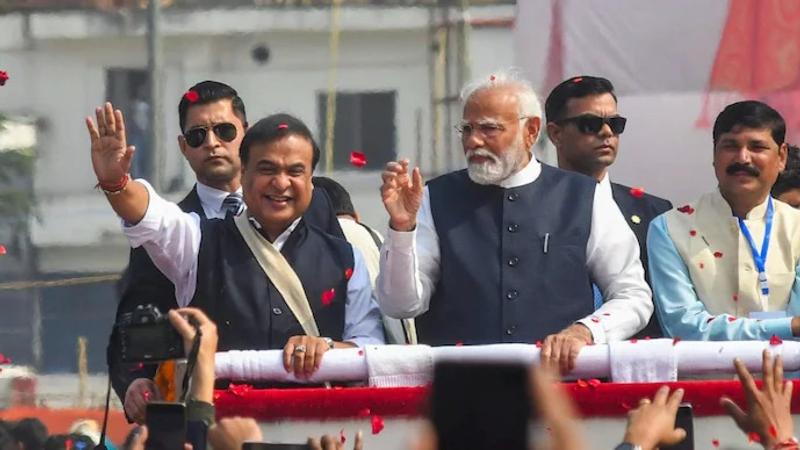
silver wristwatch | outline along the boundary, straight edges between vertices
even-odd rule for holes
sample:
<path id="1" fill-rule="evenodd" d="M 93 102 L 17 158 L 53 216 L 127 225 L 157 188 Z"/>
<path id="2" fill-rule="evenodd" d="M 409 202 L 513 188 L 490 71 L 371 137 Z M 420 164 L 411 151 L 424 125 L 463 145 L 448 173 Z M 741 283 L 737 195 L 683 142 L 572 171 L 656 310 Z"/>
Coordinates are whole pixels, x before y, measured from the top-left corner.
<path id="1" fill-rule="evenodd" d="M 628 443 L 629 442 L 623 442 L 616 446 L 614 450 L 642 450 L 642 448 L 640 445 Z"/>
<path id="2" fill-rule="evenodd" d="M 321 338 L 327 345 L 329 350 L 334 348 L 334 342 L 332 338 L 326 337 L 321 337 Z"/>

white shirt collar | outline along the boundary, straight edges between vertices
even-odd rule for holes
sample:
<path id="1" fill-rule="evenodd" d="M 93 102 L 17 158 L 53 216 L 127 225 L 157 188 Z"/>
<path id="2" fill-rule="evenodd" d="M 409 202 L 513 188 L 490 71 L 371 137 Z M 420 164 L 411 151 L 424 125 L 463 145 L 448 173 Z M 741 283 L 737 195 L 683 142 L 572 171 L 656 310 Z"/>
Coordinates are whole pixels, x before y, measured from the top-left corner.
<path id="1" fill-rule="evenodd" d="M 196 190 L 205 214 L 207 218 L 225 218 L 225 211 L 222 210 L 222 204 L 224 200 L 231 192 L 220 190 L 203 184 L 198 181 L 196 184 Z M 241 193 L 242 191 L 241 185 L 235 192 Z"/>
<path id="2" fill-rule="evenodd" d="M 272 243 L 273 247 L 280 251 L 287 241 L 291 234 L 296 228 L 302 218 L 302 216 L 293 221 Z M 248 216 L 248 219 L 252 226 L 257 230 L 261 230 L 262 228 L 261 224 L 252 216 Z"/>
<path id="3" fill-rule="evenodd" d="M 598 183 L 598 190 L 602 193 L 606 195 L 613 196 L 611 186 L 610 177 L 607 171 L 605 175 Z"/>
<path id="4" fill-rule="evenodd" d="M 541 172 L 541 163 L 533 157 L 524 168 L 505 179 L 500 182 L 499 186 L 506 189 L 518 187 L 531 183 L 536 180 Z"/>

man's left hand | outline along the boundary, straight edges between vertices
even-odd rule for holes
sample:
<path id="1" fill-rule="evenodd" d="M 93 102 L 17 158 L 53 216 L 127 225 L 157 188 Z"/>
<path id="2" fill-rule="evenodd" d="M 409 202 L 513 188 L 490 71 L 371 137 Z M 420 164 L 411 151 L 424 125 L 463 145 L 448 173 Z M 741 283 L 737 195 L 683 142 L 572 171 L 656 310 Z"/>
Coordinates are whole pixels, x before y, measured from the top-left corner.
<path id="1" fill-rule="evenodd" d="M 556 334 L 551 335 L 546 338 L 542 345 L 540 356 L 541 364 L 548 367 L 557 367 L 562 374 L 566 374 L 575 368 L 575 362 L 580 351 L 585 345 L 593 343 L 593 338 L 589 329 L 583 325 L 579 324 L 574 324 Z"/>
<path id="2" fill-rule="evenodd" d="M 324 353 L 329 350 L 329 344 L 322 338 L 302 335 L 304 336 L 294 336 L 290 338 L 284 348 L 284 366 L 287 372 L 293 372 L 298 379 L 307 378 L 319 368 Z"/>

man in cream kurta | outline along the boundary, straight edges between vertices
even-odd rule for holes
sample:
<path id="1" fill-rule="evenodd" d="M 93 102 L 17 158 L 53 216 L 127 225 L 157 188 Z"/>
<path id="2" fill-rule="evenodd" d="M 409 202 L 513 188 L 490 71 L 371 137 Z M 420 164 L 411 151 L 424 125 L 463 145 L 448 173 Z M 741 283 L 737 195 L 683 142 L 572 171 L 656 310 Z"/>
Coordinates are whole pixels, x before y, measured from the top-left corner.
<path id="1" fill-rule="evenodd" d="M 800 259 L 800 212 L 769 196 L 769 189 L 785 163 L 784 124 L 777 112 L 760 102 L 741 102 L 729 106 L 717 119 L 714 131 L 714 164 L 720 188 L 702 196 L 698 200 L 661 215 L 652 222 L 648 236 L 648 250 L 656 310 L 665 332 L 671 336 L 695 340 L 729 340 L 768 339 L 774 335 L 784 338 L 797 336 L 800 326 L 800 288 L 798 266 Z M 766 285 L 759 282 L 759 259 L 765 254 L 763 271 Z M 765 234 L 770 215 L 772 226 L 766 241 Z M 745 229 L 753 239 L 747 239 Z M 768 241 L 767 251 L 762 250 Z"/>

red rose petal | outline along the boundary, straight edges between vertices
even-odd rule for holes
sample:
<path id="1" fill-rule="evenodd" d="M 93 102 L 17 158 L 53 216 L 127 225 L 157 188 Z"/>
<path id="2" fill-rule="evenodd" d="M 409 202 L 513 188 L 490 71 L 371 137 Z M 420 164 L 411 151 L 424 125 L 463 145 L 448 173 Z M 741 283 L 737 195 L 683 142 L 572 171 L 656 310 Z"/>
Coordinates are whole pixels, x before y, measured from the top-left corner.
<path id="1" fill-rule="evenodd" d="M 638 339 L 636 338 L 632 338 L 628 341 L 632 344 L 634 344 L 638 342 Z"/>
<path id="2" fill-rule="evenodd" d="M 538 348 L 542 348 L 542 341 L 538 340 L 535 342 L 535 346 Z"/>
<path id="3" fill-rule="evenodd" d="M 718 448 L 720 445 L 720 441 L 717 439 L 713 439 L 712 442 L 712 446 L 716 448 Z"/>
<path id="4" fill-rule="evenodd" d="M 771 424 L 768 431 L 769 431 L 770 436 L 774 438 L 777 438 L 777 430 L 774 424 Z"/>
<path id="5" fill-rule="evenodd" d="M 459 347 L 463 346 L 463 341 L 459 340 L 455 342 L 455 346 Z"/>
<path id="6" fill-rule="evenodd" d="M 380 433 L 384 428 L 385 427 L 383 418 L 382 417 L 377 415 L 373 415 L 371 419 L 372 433 L 374 435 L 376 435 Z"/>
<path id="7" fill-rule="evenodd" d="M 194 103 L 198 101 L 199 99 L 199 93 L 193 90 L 189 90 L 184 94 L 184 98 L 190 103 Z"/>
<path id="8" fill-rule="evenodd" d="M 345 275 L 346 280 L 348 280 L 349 281 L 352 276 L 353 272 L 353 269 L 351 268 L 347 268 L 344 275 Z"/>
<path id="9" fill-rule="evenodd" d="M 647 341 L 651 340 L 651 337 L 650 336 L 646 336 L 643 338 Z"/>
<path id="10" fill-rule="evenodd" d="M 576 382 L 576 385 L 580 388 L 587 388 L 589 385 L 586 381 L 582 379 L 578 379 Z"/>
<path id="11" fill-rule="evenodd" d="M 697 231 L 695 230 L 690 230 L 689 234 L 691 235 L 689 236 L 695 236 L 697 235 Z"/>
<path id="12" fill-rule="evenodd" d="M 5 354 L 0 353 L 0 364 L 10 364 L 12 363 L 11 359 L 4 355 Z"/>
<path id="13" fill-rule="evenodd" d="M 734 316 L 728 316 L 727 320 L 729 321 L 727 322 L 733 322 L 737 320 L 738 319 Z"/>
<path id="14" fill-rule="evenodd" d="M 339 435 L 340 440 L 341 444 L 345 444 L 346 442 L 346 437 L 344 431 L 344 429 L 341 429 Z"/>
<path id="15" fill-rule="evenodd" d="M 733 294 L 732 298 L 734 302 L 738 302 L 738 296 L 737 294 Z"/>
<path id="16" fill-rule="evenodd" d="M 359 356 L 363 356 L 364 355 L 364 351 L 363 350 L 359 350 L 358 353 Z"/>
<path id="17" fill-rule="evenodd" d="M 679 211 L 679 212 L 691 215 L 696 210 L 687 204 L 676 209 Z"/>
<path id="18" fill-rule="evenodd" d="M 213 395 L 213 398 L 215 401 L 219 399 L 222 395 L 220 392 L 216 391 L 215 391 Z"/>
<path id="19" fill-rule="evenodd" d="M 644 195 L 644 189 L 641 187 L 632 187 L 629 192 L 631 193 L 629 194 L 635 198 L 642 198 Z"/>
<path id="20" fill-rule="evenodd" d="M 496 76 L 495 75 L 491 75 L 490 77 L 490 81 L 494 82 L 496 80 Z"/>
<path id="21" fill-rule="evenodd" d="M 289 128 L 288 124 L 282 123 L 278 125 L 278 129 L 281 130 L 287 130 Z"/>
<path id="22" fill-rule="evenodd" d="M 600 319 L 596 317 L 592 316 L 594 317 L 591 317 L 591 321 L 595 323 L 599 323 L 600 321 Z"/>
<path id="23" fill-rule="evenodd" d="M 73 440 L 70 438 L 65 441 L 65 450 L 72 450 L 74 443 L 73 445 Z"/>
<path id="24" fill-rule="evenodd" d="M 681 340 L 681 339 L 676 337 L 676 338 L 673 339 L 673 346 L 680 342 Z"/>
<path id="25" fill-rule="evenodd" d="M 7 252 L 7 250 L 5 246 L 4 245 L 0 245 L 0 255 L 5 255 Z"/>
<path id="26" fill-rule="evenodd" d="M 704 263 L 699 263 L 699 267 L 700 269 L 704 269 Z"/>
<path id="27" fill-rule="evenodd" d="M 364 408 L 360 410 L 359 410 L 357 414 L 358 417 L 367 417 L 371 415 L 371 410 L 368 408 Z"/>
<path id="28" fill-rule="evenodd" d="M 358 168 L 363 168 L 367 163 L 366 157 L 363 153 L 356 151 L 352 151 L 350 155 L 350 164 Z"/>
<path id="29" fill-rule="evenodd" d="M 621 402 L 620 405 L 625 411 L 628 411 L 632 409 L 630 405 L 625 402 Z"/>
<path id="30" fill-rule="evenodd" d="M 237 396 L 243 396 L 252 389 L 252 385 L 246 385 L 248 384 L 236 385 L 232 383 L 228 386 L 228 391 Z"/>
<path id="31" fill-rule="evenodd" d="M 604 313 L 601 315 L 605 316 L 609 316 L 612 314 L 608 313 Z"/>
<path id="32" fill-rule="evenodd" d="M 323 292 L 321 296 L 321 299 L 323 306 L 327 306 L 331 304 L 333 302 L 335 295 L 335 290 L 336 289 L 332 288 L 328 290 Z"/>
<path id="33" fill-rule="evenodd" d="M 589 380 L 588 379 L 588 383 L 591 388 L 595 388 L 601 384 L 603 383 L 598 379 L 594 378 Z"/>
<path id="34" fill-rule="evenodd" d="M 769 342 L 771 346 L 779 345 L 783 343 L 783 340 L 779 337 L 776 335 L 772 335 Z"/>
<path id="35" fill-rule="evenodd" d="M 0 71 L 0 86 L 4 86 L 5 84 L 9 79 L 8 73 L 5 71 Z"/>
<path id="36" fill-rule="evenodd" d="M 577 77 L 572 80 L 573 83 L 579 83 L 584 79 L 581 77 Z"/>
<path id="37" fill-rule="evenodd" d="M 151 393 L 148 391 L 144 391 L 142 394 L 143 398 L 145 402 L 149 402 L 150 401 Z"/>
<path id="38" fill-rule="evenodd" d="M 713 253 L 714 257 L 720 259 L 718 258 L 722 258 L 723 254 L 723 253 L 718 251 Z"/>
<path id="39" fill-rule="evenodd" d="M 747 436 L 748 436 L 748 442 L 754 443 L 760 443 L 761 441 L 760 435 L 757 433 L 753 432 L 749 432 Z"/>

